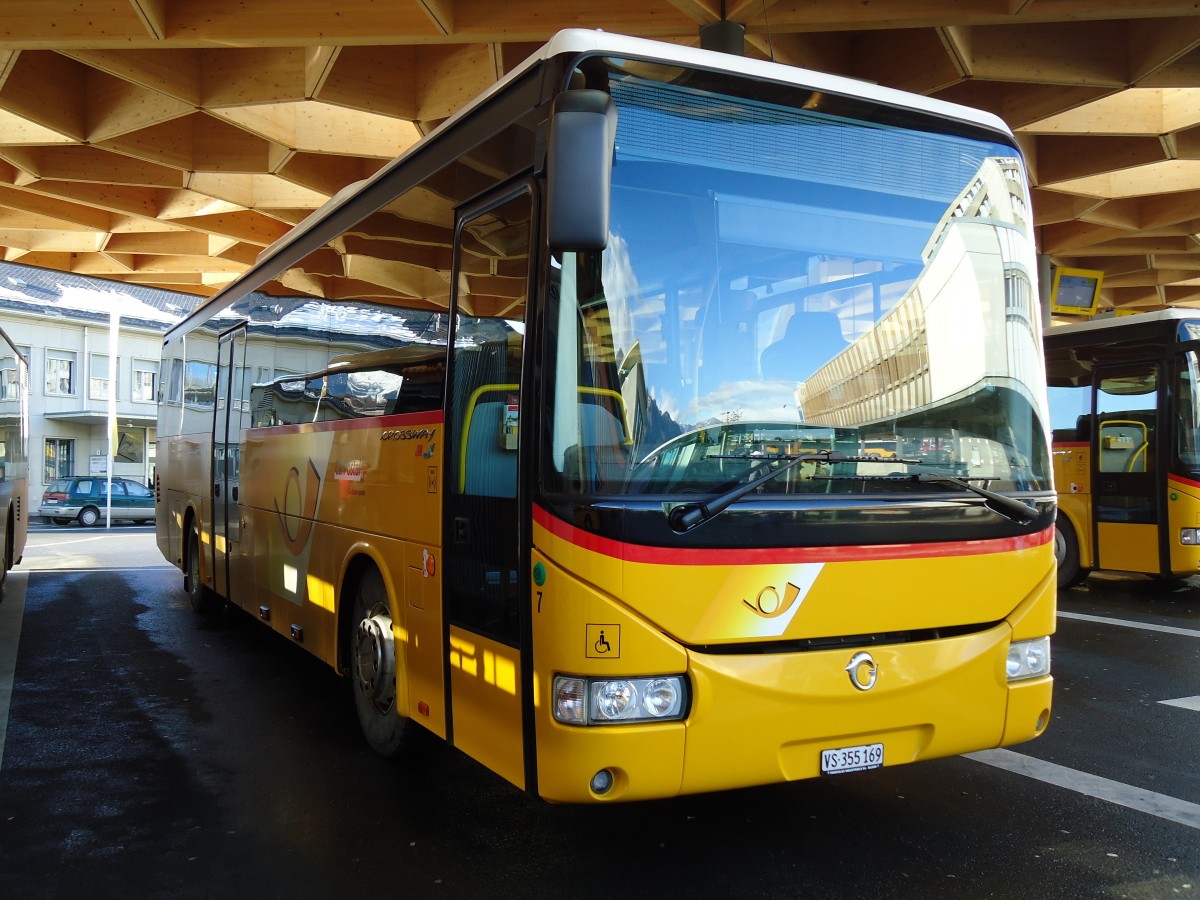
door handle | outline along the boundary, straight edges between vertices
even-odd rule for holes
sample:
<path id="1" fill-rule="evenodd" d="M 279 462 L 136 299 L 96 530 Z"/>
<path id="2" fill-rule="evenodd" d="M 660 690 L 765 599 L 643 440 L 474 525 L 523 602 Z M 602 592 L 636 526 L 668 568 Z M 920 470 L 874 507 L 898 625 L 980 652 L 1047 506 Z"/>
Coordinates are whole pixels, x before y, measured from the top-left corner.
<path id="1" fill-rule="evenodd" d="M 220 497 L 221 493 L 221 487 L 220 482 L 215 482 L 213 492 L 214 497 Z"/>

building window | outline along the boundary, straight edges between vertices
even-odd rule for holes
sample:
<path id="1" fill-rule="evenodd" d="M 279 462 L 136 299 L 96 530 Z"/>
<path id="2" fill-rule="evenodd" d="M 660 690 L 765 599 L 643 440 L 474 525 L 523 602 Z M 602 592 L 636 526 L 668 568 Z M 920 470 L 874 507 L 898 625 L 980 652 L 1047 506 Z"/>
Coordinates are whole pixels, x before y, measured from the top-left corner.
<path id="1" fill-rule="evenodd" d="M 134 359 L 133 364 L 133 400 L 143 402 L 154 402 L 156 398 L 155 393 L 158 374 L 158 368 L 157 363 L 151 361 Z"/>
<path id="2" fill-rule="evenodd" d="M 49 395 L 73 395 L 75 391 L 74 377 L 75 373 L 76 356 L 74 352 L 66 351 L 46 350 L 46 371 L 45 392 Z"/>
<path id="3" fill-rule="evenodd" d="M 48 484 L 57 478 L 68 477 L 73 474 L 74 464 L 74 439 L 46 438 L 45 443 L 44 482 Z"/>
<path id="4" fill-rule="evenodd" d="M 90 399 L 105 400 L 109 399 L 109 393 L 115 374 L 108 355 L 93 353 L 90 358 L 89 395 Z"/>
<path id="5" fill-rule="evenodd" d="M 20 398 L 20 370 L 17 364 L 17 360 L 14 356 L 8 355 L 0 359 L 0 399 L 7 400 L 16 400 Z"/>
<path id="6" fill-rule="evenodd" d="M 128 463 L 143 463 L 145 458 L 146 428 L 123 426 L 117 429 L 117 442 L 114 448 L 114 458 L 117 462 Z"/>

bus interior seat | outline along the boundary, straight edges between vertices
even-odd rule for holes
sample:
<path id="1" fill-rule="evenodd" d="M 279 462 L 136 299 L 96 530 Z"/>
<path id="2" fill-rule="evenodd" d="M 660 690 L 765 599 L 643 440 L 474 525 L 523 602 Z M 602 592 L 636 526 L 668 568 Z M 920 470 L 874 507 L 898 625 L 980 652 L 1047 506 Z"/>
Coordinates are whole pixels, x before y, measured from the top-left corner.
<path id="1" fill-rule="evenodd" d="M 622 485 L 628 470 L 628 457 L 624 422 L 615 414 L 597 402 L 581 402 L 578 406 L 580 429 L 580 442 L 565 449 L 565 470 L 581 490 L 586 485 L 594 485 L 600 491 Z"/>
<path id="2" fill-rule="evenodd" d="M 1082 442 L 1090 442 L 1092 434 L 1092 417 L 1089 413 L 1077 417 L 1074 440 Z"/>
<path id="3" fill-rule="evenodd" d="M 796 311 L 788 321 L 783 338 L 765 347 L 760 358 L 761 369 L 764 377 L 798 382 L 806 379 L 847 346 L 840 320 L 835 313 L 825 312 L 815 313 Z"/>
<path id="4" fill-rule="evenodd" d="M 501 445 L 502 423 L 507 401 L 481 399 L 469 413 L 463 465 L 463 493 L 468 495 L 507 498 L 517 498 L 517 454 L 515 450 L 506 450 Z M 497 387 L 506 394 L 509 390 Z M 488 391 L 480 396 L 486 398 Z"/>

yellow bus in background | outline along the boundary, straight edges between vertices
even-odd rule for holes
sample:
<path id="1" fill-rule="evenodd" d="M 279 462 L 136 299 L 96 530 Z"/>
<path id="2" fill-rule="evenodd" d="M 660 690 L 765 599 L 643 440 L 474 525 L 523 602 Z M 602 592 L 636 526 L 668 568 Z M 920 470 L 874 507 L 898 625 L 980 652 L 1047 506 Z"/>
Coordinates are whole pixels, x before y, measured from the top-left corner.
<path id="1" fill-rule="evenodd" d="M 29 365 L 21 351 L 4 332 L 0 329 L 0 548 L 0 584 L 4 581 L 8 571 L 22 560 L 28 534 L 29 498 Z"/>
<path id="2" fill-rule="evenodd" d="M 1053 326 L 1044 333 L 1053 438 L 1053 458 L 1059 502 L 1056 536 L 1059 586 L 1068 587 L 1083 581 L 1092 570 L 1122 571 L 1174 579 L 1200 574 L 1200 390 L 1200 317 L 1191 311 L 1170 310 Z"/>
<path id="3" fill-rule="evenodd" d="M 553 802 L 637 800 L 860 771 L 1026 741 L 1047 727 L 1051 704 L 1049 641 L 1055 622 L 1053 493 L 1028 186 L 1018 147 L 1000 119 L 958 106 L 770 63 L 590 31 L 565 32 L 374 176 L 345 190 L 262 254 L 248 272 L 165 336 L 158 431 L 157 540 L 200 611 L 238 606 L 349 677 L 366 741 L 393 756 L 412 727 L 426 728 L 523 789 Z"/>

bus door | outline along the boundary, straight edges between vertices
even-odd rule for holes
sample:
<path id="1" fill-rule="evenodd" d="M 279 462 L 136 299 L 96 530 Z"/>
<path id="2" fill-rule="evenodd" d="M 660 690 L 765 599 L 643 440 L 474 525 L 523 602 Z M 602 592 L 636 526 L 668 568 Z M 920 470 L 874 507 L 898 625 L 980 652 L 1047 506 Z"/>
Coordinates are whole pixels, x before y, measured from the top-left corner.
<path id="1" fill-rule="evenodd" d="M 528 296 L 533 200 L 528 188 L 475 206 L 460 217 L 456 231 L 454 270 L 454 340 L 446 428 L 444 577 L 447 707 L 450 711 L 449 737 L 455 745 L 517 785 L 525 787 L 521 642 L 523 613 L 522 520 L 518 499 L 523 339 Z"/>
<path id="2" fill-rule="evenodd" d="M 1158 447 L 1159 366 L 1148 362 L 1114 367 L 1098 367 L 1096 375 L 1095 410 L 1092 440 L 1094 465 L 1094 514 L 1099 569 L 1151 573 L 1160 572 L 1159 544 Z"/>
<path id="3" fill-rule="evenodd" d="M 235 603 L 231 592 L 233 580 L 230 576 L 230 556 L 240 537 L 240 508 L 238 500 L 238 478 L 240 466 L 240 445 L 243 405 L 241 399 L 246 337 L 245 325 L 220 336 L 218 348 L 218 364 L 212 450 L 213 570 L 215 592 Z"/>

